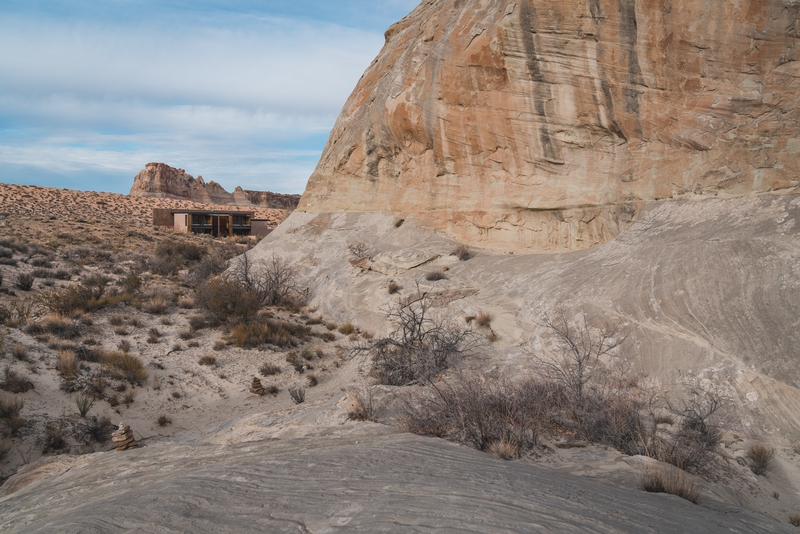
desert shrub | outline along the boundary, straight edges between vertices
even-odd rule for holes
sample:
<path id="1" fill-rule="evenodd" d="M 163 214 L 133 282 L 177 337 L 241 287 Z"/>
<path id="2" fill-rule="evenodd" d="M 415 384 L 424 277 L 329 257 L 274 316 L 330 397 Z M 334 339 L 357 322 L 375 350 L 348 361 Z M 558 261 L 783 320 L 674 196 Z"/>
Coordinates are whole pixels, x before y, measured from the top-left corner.
<path id="1" fill-rule="evenodd" d="M 348 251 L 352 258 L 363 258 L 369 256 L 369 247 L 365 243 L 361 242 L 355 242 L 347 245 Z"/>
<path id="2" fill-rule="evenodd" d="M 215 356 L 213 355 L 207 354 L 205 355 L 200 357 L 198 361 L 199 365 L 210 366 L 216 366 L 217 364 L 217 360 Z"/>
<path id="3" fill-rule="evenodd" d="M 26 361 L 28 358 L 28 351 L 26 346 L 18 343 L 13 345 L 11 349 L 11 353 L 14 358 L 21 361 Z"/>
<path id="4" fill-rule="evenodd" d="M 88 412 L 92 407 L 94 403 L 94 397 L 90 395 L 83 393 L 79 393 L 75 398 L 76 406 L 81 417 L 85 418 Z"/>
<path id="5" fill-rule="evenodd" d="M 271 319 L 263 319 L 253 322 L 237 324 L 231 328 L 230 338 L 237 347 L 244 348 L 254 348 L 266 344 L 270 344 L 282 347 L 297 346 L 299 342 L 307 339 L 311 332 L 307 326 Z"/>
<path id="6" fill-rule="evenodd" d="M 295 404 L 299 404 L 305 402 L 305 388 L 301 387 L 292 387 L 288 389 L 291 398 Z"/>
<path id="7" fill-rule="evenodd" d="M 330 331 L 332 331 L 336 329 L 337 328 L 337 324 L 334 322 L 326 322 L 325 325 L 326 329 Z"/>
<path id="8" fill-rule="evenodd" d="M 21 273 L 17 275 L 16 286 L 17 288 L 23 291 L 28 291 L 32 289 L 34 281 L 33 275 L 29 273 Z"/>
<path id="9" fill-rule="evenodd" d="M 319 383 L 319 379 L 317 375 L 313 373 L 310 373 L 306 375 L 307 382 L 309 387 L 316 387 Z"/>
<path id="10" fill-rule="evenodd" d="M 52 267 L 51 259 L 47 257 L 35 257 L 29 260 L 29 264 L 34 267 L 44 268 L 48 268 L 48 269 Z"/>
<path id="11" fill-rule="evenodd" d="M 481 327 L 489 327 L 493 319 L 492 314 L 487 312 L 480 312 L 475 318 L 476 324 Z"/>
<path id="12" fill-rule="evenodd" d="M 104 444 L 110 440 L 113 432 L 116 428 L 109 418 L 104 416 L 100 417 L 94 416 L 86 420 L 86 423 L 79 428 L 80 434 L 79 438 L 87 444 L 93 442 Z"/>
<path id="13" fill-rule="evenodd" d="M 162 314 L 169 310 L 170 305 L 168 300 L 161 296 L 156 296 L 142 303 L 142 310 L 146 312 L 151 314 L 158 315 Z"/>
<path id="14" fill-rule="evenodd" d="M 697 478 L 689 475 L 682 470 L 676 467 L 667 467 L 662 465 L 660 466 L 649 466 L 639 473 L 638 477 L 640 488 L 647 492 L 664 493 L 675 495 L 695 504 L 699 503 L 703 486 L 701 481 Z"/>
<path id="15" fill-rule="evenodd" d="M 279 395 L 277 394 L 281 391 L 277 385 L 271 384 L 272 385 L 265 386 L 265 393 L 270 394 L 274 396 Z"/>
<path id="16" fill-rule="evenodd" d="M 259 296 L 262 306 L 281 306 L 298 307 L 303 305 L 307 298 L 307 292 L 301 289 L 296 280 L 296 269 L 287 261 L 274 255 L 270 259 L 257 263 L 252 262 L 248 254 L 244 254 L 234 261 L 230 270 L 230 277 L 248 290 Z"/>
<path id="17" fill-rule="evenodd" d="M 151 328 L 148 333 L 148 336 L 146 340 L 148 344 L 155 344 L 159 342 L 161 333 L 155 328 Z"/>
<path id="18" fill-rule="evenodd" d="M 14 254 L 13 250 L 3 247 L 0 246 L 0 258 L 12 258 Z"/>
<path id="19" fill-rule="evenodd" d="M 449 277 L 442 271 L 432 271 L 425 274 L 425 279 L 429 281 L 437 281 L 446 279 Z"/>
<path id="20" fill-rule="evenodd" d="M 280 367 L 274 364 L 267 362 L 262 365 L 259 370 L 260 374 L 265 377 L 280 374 L 282 371 Z"/>
<path id="21" fill-rule="evenodd" d="M 160 427 L 164 427 L 171 424 L 172 422 L 170 418 L 168 416 L 164 415 L 160 415 L 157 421 L 157 423 Z"/>
<path id="22" fill-rule="evenodd" d="M 48 422 L 45 427 L 45 432 L 42 441 L 43 441 L 41 449 L 42 453 L 45 454 L 52 452 L 57 452 L 66 449 L 68 445 L 64 431 L 63 424 L 56 426 Z"/>
<path id="23" fill-rule="evenodd" d="M 0 419 L 7 431 L 13 435 L 17 435 L 20 429 L 24 427 L 27 421 L 19 415 L 24 406 L 24 401 L 16 398 L 7 398 L 0 396 Z"/>
<path id="24" fill-rule="evenodd" d="M 189 297 L 180 297 L 177 302 L 178 307 L 182 309 L 191 309 L 195 307 L 195 302 L 193 298 Z"/>
<path id="25" fill-rule="evenodd" d="M 130 333 L 126 327 L 122 326 L 121 326 L 114 329 L 114 333 L 117 335 L 121 336 L 125 336 L 130 335 Z"/>
<path id="26" fill-rule="evenodd" d="M 349 392 L 350 402 L 348 409 L 348 418 L 352 420 L 377 422 L 377 415 L 376 406 L 373 400 L 373 393 L 371 388 L 368 387 L 363 389 Z"/>
<path id="27" fill-rule="evenodd" d="M 338 329 L 338 331 L 344 335 L 348 335 L 352 334 L 355 330 L 355 328 L 353 324 L 348 322 L 341 325 Z"/>
<path id="28" fill-rule="evenodd" d="M 391 385 L 404 385 L 419 381 L 428 381 L 449 367 L 455 361 L 465 356 L 474 348 L 476 340 L 474 333 L 445 318 L 433 313 L 431 298 L 426 295 L 417 301 L 406 305 L 399 305 L 387 314 L 388 319 L 395 324 L 390 336 L 374 340 L 368 340 L 353 349 L 356 353 L 366 353 L 371 357 L 373 364 L 373 373 L 381 382 Z"/>
<path id="29" fill-rule="evenodd" d="M 223 276 L 206 281 L 196 289 L 195 298 L 197 305 L 206 311 L 211 321 L 218 324 L 230 321 L 233 322 L 245 320 L 256 315 L 263 302 L 262 295 L 257 291 L 229 277 Z"/>
<path id="30" fill-rule="evenodd" d="M 454 250 L 452 254 L 458 257 L 459 261 L 467 261 L 472 257 L 472 253 L 467 245 L 461 244 Z"/>
<path id="31" fill-rule="evenodd" d="M 81 327 L 68 318 L 58 313 L 51 313 L 39 321 L 27 327 L 27 332 L 32 335 L 50 334 L 62 339 L 73 339 L 81 335 Z"/>
<path id="32" fill-rule="evenodd" d="M 136 356 L 119 352 L 106 352 L 102 357 L 100 362 L 110 373 L 112 377 L 126 380 L 130 383 L 136 385 L 143 385 L 147 380 L 149 375 L 141 359 Z"/>
<path id="33" fill-rule="evenodd" d="M 34 388 L 33 382 L 19 374 L 19 373 L 13 370 L 8 366 L 6 366 L 4 372 L 4 378 L 2 382 L 0 382 L 0 388 L 11 393 L 24 393 Z"/>
<path id="34" fill-rule="evenodd" d="M 94 346 L 79 346 L 74 351 L 78 360 L 83 361 L 95 363 L 99 363 L 104 355 L 104 351 L 102 348 Z"/>
<path id="35" fill-rule="evenodd" d="M 136 391 L 132 389 L 128 391 L 127 391 L 123 397 L 122 402 L 128 407 L 135 401 L 136 395 Z"/>
<path id="36" fill-rule="evenodd" d="M 197 331 L 207 327 L 208 325 L 205 319 L 202 315 L 193 315 L 188 318 L 189 326 L 193 331 Z"/>
<path id="37" fill-rule="evenodd" d="M 127 354 L 128 353 L 129 353 L 132 347 L 131 343 L 127 340 L 123 340 L 119 342 L 117 347 L 123 352 Z"/>
<path id="38" fill-rule="evenodd" d="M 223 273 L 227 266 L 227 259 L 221 255 L 212 253 L 206 256 L 201 260 L 190 267 L 186 279 L 188 284 L 195 287 L 211 277 Z"/>
<path id="39" fill-rule="evenodd" d="M 34 278 L 45 279 L 53 277 L 53 271 L 48 269 L 38 268 L 32 271 L 31 274 Z"/>
<path id="40" fill-rule="evenodd" d="M 87 291 L 91 298 L 96 299 L 100 299 L 105 293 L 107 285 L 109 281 L 106 277 L 98 273 L 94 273 L 83 277 L 80 284 Z"/>
<path id="41" fill-rule="evenodd" d="M 789 516 L 789 520 L 790 524 L 796 527 L 800 527 L 800 514 L 790 514 Z"/>
<path id="42" fill-rule="evenodd" d="M 389 294 L 395 294 L 399 292 L 402 288 L 398 283 L 394 281 L 390 281 L 387 287 Z"/>
<path id="43" fill-rule="evenodd" d="M 109 323 L 113 326 L 123 326 L 125 323 L 126 317 L 122 315 L 118 314 L 114 314 L 109 317 Z"/>
<path id="44" fill-rule="evenodd" d="M 4 280 L 2 271 L 0 271 L 0 287 L 2 287 L 3 281 Z"/>
<path id="45" fill-rule="evenodd" d="M 771 462 L 774 457 L 775 452 L 773 448 L 758 444 L 752 444 L 747 450 L 746 456 L 750 462 L 750 468 L 753 473 L 760 476 L 763 476 L 767 474 L 771 468 Z"/>
<path id="46" fill-rule="evenodd" d="M 177 257 L 185 263 L 199 261 L 208 251 L 206 247 L 183 241 L 167 239 L 159 243 L 155 250 L 155 255 L 160 258 L 168 258 Z"/>
<path id="47" fill-rule="evenodd" d="M 124 292 L 128 294 L 133 295 L 137 293 L 140 289 L 142 285 L 142 280 L 140 275 L 134 273 L 130 273 L 121 279 L 120 283 Z"/>
<path id="48" fill-rule="evenodd" d="M 42 302 L 46 308 L 55 313 L 68 314 L 78 311 L 93 311 L 102 307 L 104 303 L 95 298 L 93 291 L 89 288 L 82 285 L 71 285 L 62 289 L 52 289 L 40 296 Z"/>
<path id="49" fill-rule="evenodd" d="M 76 378 L 79 368 L 78 360 L 75 352 L 68 350 L 60 350 L 57 357 L 56 368 L 59 374 L 63 377 L 65 381 L 70 382 Z"/>

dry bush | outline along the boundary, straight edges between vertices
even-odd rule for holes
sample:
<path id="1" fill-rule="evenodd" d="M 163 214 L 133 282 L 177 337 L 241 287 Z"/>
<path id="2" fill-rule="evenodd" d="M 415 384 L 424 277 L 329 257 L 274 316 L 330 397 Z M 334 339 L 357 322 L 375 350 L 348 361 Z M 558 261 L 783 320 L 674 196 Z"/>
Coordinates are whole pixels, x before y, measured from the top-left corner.
<path id="1" fill-rule="evenodd" d="M 454 250 L 452 254 L 458 257 L 459 261 L 467 261 L 472 257 L 472 253 L 467 245 L 461 244 Z"/>
<path id="2" fill-rule="evenodd" d="M 292 387 L 288 389 L 291 398 L 295 404 L 302 404 L 305 400 L 305 388 L 301 387 Z"/>
<path id="3" fill-rule="evenodd" d="M 262 365 L 259 370 L 260 374 L 265 377 L 280 374 L 282 371 L 280 367 L 274 364 L 267 362 Z"/>
<path id="4" fill-rule="evenodd" d="M 126 318 L 124 315 L 118 314 L 114 314 L 109 317 L 109 324 L 113 326 L 122 326 L 125 324 Z"/>
<path id="5" fill-rule="evenodd" d="M 504 460 L 511 460 L 519 456 L 519 450 L 517 444 L 510 441 L 502 440 L 498 442 L 492 442 L 487 448 L 486 452 Z"/>
<path id="6" fill-rule="evenodd" d="M 171 419 L 167 416 L 166 415 L 162 415 L 158 417 L 157 423 L 160 427 L 164 427 L 171 424 L 172 423 Z"/>
<path id="7" fill-rule="evenodd" d="M 774 457 L 775 452 L 773 448 L 765 446 L 761 444 L 751 444 L 747 451 L 746 455 L 750 463 L 750 468 L 753 473 L 760 476 L 764 476 L 771 470 L 771 462 Z"/>
<path id="8" fill-rule="evenodd" d="M 20 273 L 17 277 L 16 284 L 15 284 L 17 288 L 23 291 L 29 291 L 32 289 L 34 282 L 34 275 L 27 273 Z"/>
<path id="9" fill-rule="evenodd" d="M 480 312 L 475 318 L 475 322 L 481 327 L 489 327 L 493 319 L 493 314 L 486 312 Z"/>
<path id="10" fill-rule="evenodd" d="M 58 352 L 56 367 L 59 374 L 63 377 L 65 381 L 70 382 L 76 378 L 78 372 L 79 366 L 78 360 L 75 352 L 67 350 L 62 350 Z"/>
<path id="11" fill-rule="evenodd" d="M 646 467 L 638 476 L 640 488 L 647 492 L 660 493 L 666 493 L 680 497 L 695 504 L 699 503 L 701 494 L 703 487 L 702 481 L 696 477 L 692 477 L 682 470 L 674 466 L 667 467 L 663 465 Z"/>
<path id="12" fill-rule="evenodd" d="M 348 418 L 352 420 L 377 422 L 377 408 L 374 402 L 372 389 L 368 387 L 366 388 L 349 392 L 351 401 L 348 410 Z"/>
<path id="13" fill-rule="evenodd" d="M 195 301 L 197 305 L 205 310 L 213 323 L 218 324 L 230 321 L 243 321 L 255 316 L 262 305 L 263 301 L 262 295 L 233 279 L 228 277 L 222 276 L 207 281 L 196 288 Z"/>
<path id="14" fill-rule="evenodd" d="M 395 294 L 399 292 L 403 288 L 398 283 L 394 281 L 390 281 L 387 287 L 389 294 Z"/>
<path id="15" fill-rule="evenodd" d="M 119 342 L 118 347 L 121 351 L 125 353 L 129 353 L 132 347 L 130 342 L 127 340 L 123 340 Z"/>
<path id="16" fill-rule="evenodd" d="M 349 335 L 353 333 L 355 330 L 355 328 L 353 324 L 348 322 L 343 324 L 339 326 L 338 330 L 341 334 L 345 335 Z"/>
<path id="17" fill-rule="evenodd" d="M 227 344 L 222 340 L 218 340 L 216 341 L 215 341 L 212 348 L 216 351 L 220 351 L 224 350 L 227 346 Z"/>
<path id="18" fill-rule="evenodd" d="M 230 270 L 231 278 L 260 297 L 262 306 L 283 306 L 298 308 L 304 305 L 308 297 L 308 290 L 302 290 L 296 281 L 297 275 L 295 268 L 287 261 L 274 255 L 270 259 L 257 263 L 251 261 L 247 253 L 236 259 Z"/>
<path id="19" fill-rule="evenodd" d="M 280 390 L 277 385 L 272 384 L 272 385 L 265 386 L 265 393 L 270 394 L 274 396 L 277 396 L 280 391 Z"/>
<path id="20" fill-rule="evenodd" d="M 448 279 L 448 276 L 442 271 L 432 271 L 425 274 L 425 279 L 429 281 L 437 281 L 441 280 Z"/>
<path id="21" fill-rule="evenodd" d="M 195 302 L 193 298 L 184 296 L 179 298 L 177 302 L 178 307 L 182 309 L 191 309 L 195 307 Z"/>
<path id="22" fill-rule="evenodd" d="M 230 338 L 237 347 L 244 348 L 254 348 L 266 344 L 270 344 L 282 347 L 296 346 L 311 334 L 310 328 L 292 323 L 269 319 L 263 319 L 257 322 L 241 323 L 231 327 Z"/>
<path id="23" fill-rule="evenodd" d="M 142 303 L 142 310 L 146 312 L 151 314 L 158 315 L 162 314 L 168 311 L 170 304 L 168 300 L 162 296 L 156 296 Z"/>
<path id="24" fill-rule="evenodd" d="M 148 336 L 146 341 L 150 344 L 155 344 L 159 342 L 161 334 L 159 330 L 156 328 L 151 328 L 148 333 Z"/>
<path id="25" fill-rule="evenodd" d="M 789 520 L 790 524 L 796 527 L 800 527 L 800 514 L 790 514 L 789 516 Z"/>
<path id="26" fill-rule="evenodd" d="M 11 435 L 17 435 L 27 422 L 20 414 L 24 406 L 24 401 L 15 397 L 11 398 L 0 397 L 0 420 Z"/>
<path id="27" fill-rule="evenodd" d="M 361 242 L 355 242 L 347 245 L 348 251 L 351 257 L 360 259 L 369 256 L 369 247 L 365 243 Z"/>
<path id="28" fill-rule="evenodd" d="M 198 361 L 199 365 L 210 366 L 217 366 L 217 360 L 215 356 L 210 354 L 207 354 L 200 357 Z"/>
<path id="29" fill-rule="evenodd" d="M 67 317 L 57 313 L 50 313 L 44 318 L 29 326 L 26 330 L 31 335 L 35 335 L 50 334 L 62 339 L 73 339 L 81 335 L 81 330 L 80 325 L 75 323 Z"/>
<path id="30" fill-rule="evenodd" d="M 178 333 L 179 338 L 185 341 L 188 340 L 193 339 L 195 335 L 195 331 L 190 328 L 185 328 L 187 329 L 181 329 Z"/>
<path id="31" fill-rule="evenodd" d="M 66 449 L 68 445 L 64 431 L 63 422 L 57 427 L 50 423 L 47 423 L 45 427 L 45 432 L 42 441 L 41 450 L 43 454 L 60 451 Z"/>
<path id="32" fill-rule="evenodd" d="M 93 416 L 84 423 L 76 425 L 74 436 L 88 445 L 93 442 L 104 444 L 110 440 L 113 432 L 116 428 L 109 418 L 104 416 L 101 417 Z"/>
<path id="33" fill-rule="evenodd" d="M 108 371 L 113 378 L 126 380 L 130 383 L 136 385 L 143 385 L 147 380 L 149 375 L 141 359 L 133 355 L 120 352 L 108 352 L 103 354 L 100 360 L 101 365 Z"/>
<path id="34" fill-rule="evenodd" d="M 126 327 L 121 326 L 114 329 L 114 333 L 117 335 L 121 336 L 125 336 L 130 335 L 130 333 Z"/>
<path id="35" fill-rule="evenodd" d="M 21 361 L 28 361 L 28 351 L 26 346 L 18 343 L 13 345 L 11 349 L 11 353 L 14 358 Z"/>
<path id="36" fill-rule="evenodd" d="M 4 378 L 2 382 L 0 382 L 0 388 L 11 393 L 24 393 L 34 388 L 33 382 L 17 373 L 8 366 L 6 366 L 4 372 Z"/>
<path id="37" fill-rule="evenodd" d="M 319 379 L 317 375 L 313 373 L 309 373 L 306 377 L 307 378 L 308 386 L 311 387 L 316 387 L 319 383 Z"/>
<path id="38" fill-rule="evenodd" d="M 352 350 L 356 353 L 367 353 L 373 362 L 373 374 L 380 382 L 390 385 L 405 385 L 418 381 L 428 381 L 471 352 L 475 345 L 476 338 L 473 332 L 444 317 L 434 314 L 430 298 L 426 295 L 417 301 L 406 305 L 401 304 L 388 312 L 387 317 L 394 324 L 394 328 L 388 337 L 366 341 Z"/>
<path id="39" fill-rule="evenodd" d="M 133 403 L 136 397 L 136 391 L 132 389 L 133 390 L 127 391 L 123 397 L 122 402 L 128 407 Z"/>

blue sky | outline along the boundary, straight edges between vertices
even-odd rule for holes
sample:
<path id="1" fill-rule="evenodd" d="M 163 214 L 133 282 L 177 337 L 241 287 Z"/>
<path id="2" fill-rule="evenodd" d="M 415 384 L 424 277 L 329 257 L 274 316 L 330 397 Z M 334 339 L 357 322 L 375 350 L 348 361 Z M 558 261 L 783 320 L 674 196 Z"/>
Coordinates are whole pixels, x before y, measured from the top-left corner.
<path id="1" fill-rule="evenodd" d="M 338 113 L 365 69 L 382 48 L 384 31 L 418 5 L 419 0 L 255 1 L 162 1 L 140 0 L 74 1 L 1 0 L 0 5 L 0 182 L 127 193 L 137 172 L 149 161 L 163 162 L 217 182 L 230 191 L 237 187 L 300 194 L 320 155 Z"/>

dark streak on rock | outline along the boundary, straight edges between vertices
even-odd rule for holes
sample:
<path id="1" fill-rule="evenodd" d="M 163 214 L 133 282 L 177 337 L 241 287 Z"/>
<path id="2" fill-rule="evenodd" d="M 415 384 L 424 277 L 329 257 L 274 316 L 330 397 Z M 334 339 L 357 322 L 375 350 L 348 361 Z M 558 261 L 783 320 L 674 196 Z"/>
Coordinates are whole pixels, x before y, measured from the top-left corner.
<path id="1" fill-rule="evenodd" d="M 620 31 L 621 41 L 628 51 L 628 71 L 630 75 L 630 82 L 634 84 L 642 84 L 641 69 L 638 58 L 637 44 L 638 32 L 638 25 L 636 15 L 635 0 L 617 0 L 620 13 Z"/>
<path id="2" fill-rule="evenodd" d="M 629 140 L 617 122 L 614 107 L 613 97 L 608 82 L 605 80 L 601 80 L 601 86 L 604 97 L 604 102 L 608 115 L 609 125 L 608 127 L 609 131 L 626 141 L 627 142 Z"/>
<path id="3" fill-rule="evenodd" d="M 542 123 L 539 129 L 540 141 L 546 160 L 555 163 L 563 163 L 563 159 L 557 151 L 549 132 L 545 105 L 549 97 L 549 86 L 542 72 L 533 36 L 536 32 L 535 15 L 528 0 L 523 0 L 520 5 L 520 25 L 523 44 L 526 56 L 526 65 L 534 85 L 534 103 L 536 115 L 542 118 Z"/>

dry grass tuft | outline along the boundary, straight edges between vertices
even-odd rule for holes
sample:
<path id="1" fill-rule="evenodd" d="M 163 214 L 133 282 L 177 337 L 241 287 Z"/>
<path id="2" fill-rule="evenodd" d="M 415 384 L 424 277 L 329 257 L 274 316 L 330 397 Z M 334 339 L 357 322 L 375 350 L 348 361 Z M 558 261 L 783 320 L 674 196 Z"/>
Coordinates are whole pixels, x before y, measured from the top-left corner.
<path id="1" fill-rule="evenodd" d="M 662 465 L 657 466 L 649 466 L 642 471 L 638 476 L 640 488 L 648 492 L 665 493 L 675 495 L 695 504 L 699 503 L 703 485 L 699 478 L 690 476 L 684 471 L 676 467 L 669 467 Z"/>
<path id="2" fill-rule="evenodd" d="M 800 514 L 792 514 L 790 515 L 789 516 L 789 520 L 790 524 L 796 527 L 800 527 Z"/>
<path id="3" fill-rule="evenodd" d="M 348 335 L 352 334 L 355 330 L 355 328 L 353 324 L 348 322 L 341 325 L 338 329 L 339 332 L 344 335 Z"/>
<path id="4" fill-rule="evenodd" d="M 34 388 L 33 382 L 17 373 L 8 366 L 6 366 L 4 373 L 4 380 L 0 384 L 0 388 L 11 393 L 24 393 Z"/>
<path id="5" fill-rule="evenodd" d="M 168 300 L 162 296 L 156 296 L 142 303 L 142 310 L 146 312 L 151 314 L 158 315 L 162 314 L 168 311 L 170 304 Z"/>
<path id="6" fill-rule="evenodd" d="M 209 366 L 216 366 L 217 364 L 217 360 L 215 356 L 210 354 L 206 354 L 199 358 L 198 362 L 200 365 Z"/>
<path id="7" fill-rule="evenodd" d="M 763 476 L 767 474 L 771 468 L 771 462 L 774 457 L 775 452 L 773 448 L 758 444 L 751 444 L 747 451 L 747 457 L 750 462 L 750 468 L 753 473 L 760 476 Z"/>
<path id="8" fill-rule="evenodd" d="M 119 352 L 109 352 L 102 355 L 100 362 L 109 372 L 113 378 L 124 379 L 132 384 L 139 385 L 143 385 L 147 380 L 149 376 L 141 359 L 136 356 Z"/>
<path id="9" fill-rule="evenodd" d="M 489 327 L 493 319 L 493 314 L 486 312 L 480 312 L 475 318 L 476 324 L 481 327 Z"/>
<path id="10" fill-rule="evenodd" d="M 517 457 L 519 453 L 518 445 L 514 441 L 504 440 L 490 443 L 485 451 L 499 458 L 506 460 L 511 460 Z"/>
<path id="11" fill-rule="evenodd" d="M 280 367 L 271 363 L 267 362 L 262 365 L 259 370 L 260 374 L 265 377 L 280 374 L 282 371 Z"/>
<path id="12" fill-rule="evenodd" d="M 442 271 L 432 271 L 425 274 L 425 279 L 429 281 L 436 281 L 448 279 L 448 276 Z"/>
<path id="13" fill-rule="evenodd" d="M 394 281 L 390 281 L 387 287 L 389 294 L 395 294 L 399 292 L 402 288 L 398 283 Z"/>
<path id="14" fill-rule="evenodd" d="M 74 380 L 77 375 L 79 367 L 78 359 L 75 352 L 68 350 L 60 350 L 57 357 L 56 368 L 59 374 L 68 382 Z"/>

